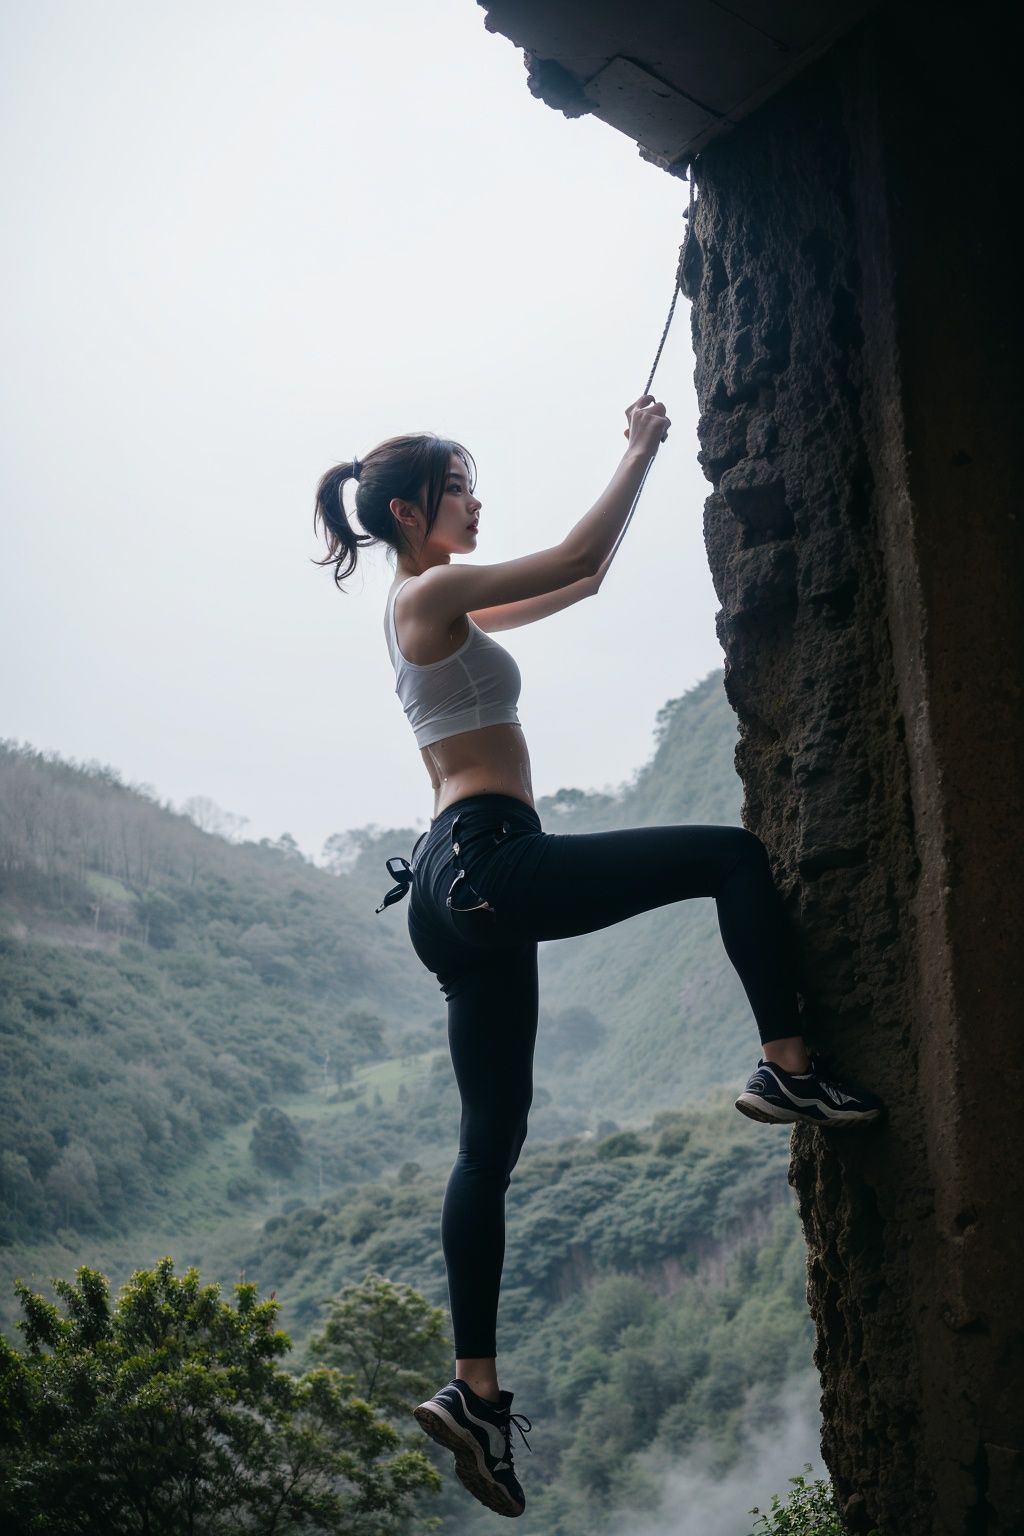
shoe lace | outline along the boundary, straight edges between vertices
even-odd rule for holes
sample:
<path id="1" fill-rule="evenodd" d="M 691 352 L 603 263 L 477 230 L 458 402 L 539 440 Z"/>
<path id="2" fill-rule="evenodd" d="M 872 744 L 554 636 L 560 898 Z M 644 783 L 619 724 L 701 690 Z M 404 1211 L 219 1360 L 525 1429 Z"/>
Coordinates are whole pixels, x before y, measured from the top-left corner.
<path id="1" fill-rule="evenodd" d="M 512 1426 L 516 1428 L 528 1450 L 532 1453 L 532 1449 L 526 1437 L 523 1426 L 532 1432 L 532 1424 L 527 1416 L 509 1412 L 504 1421 L 503 1428 L 505 1439 L 504 1459 L 511 1465 L 513 1460 L 512 1443 Z"/>
<path id="2" fill-rule="evenodd" d="M 856 1099 L 857 1093 L 850 1084 L 836 1079 L 828 1069 L 830 1064 L 822 1057 L 816 1055 L 811 1058 L 810 1070 L 813 1074 L 819 1087 L 831 1096 L 837 1104 L 845 1100 Z"/>

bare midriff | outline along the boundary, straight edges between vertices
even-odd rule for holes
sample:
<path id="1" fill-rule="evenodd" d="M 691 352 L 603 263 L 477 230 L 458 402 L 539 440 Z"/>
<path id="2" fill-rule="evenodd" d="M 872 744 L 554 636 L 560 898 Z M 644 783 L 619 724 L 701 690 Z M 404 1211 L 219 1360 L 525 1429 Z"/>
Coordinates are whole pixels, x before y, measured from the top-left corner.
<path id="1" fill-rule="evenodd" d="M 434 790 L 433 821 L 452 803 L 472 795 L 491 793 L 510 795 L 534 808 L 529 754 L 521 724 L 506 723 L 486 726 L 444 737 L 419 749 Z M 403 617 L 399 645 L 400 652 L 413 664 L 431 664 L 443 659 L 469 637 L 469 619 L 463 615 L 442 635 L 419 629 Z M 399 615 L 395 614 L 396 635 Z"/>
<path id="2" fill-rule="evenodd" d="M 434 789 L 434 819 L 451 804 L 468 796 L 487 793 L 504 794 L 521 800 L 534 808 L 529 755 L 522 726 L 515 724 L 497 724 L 459 733 L 443 738 L 420 749 Z"/>

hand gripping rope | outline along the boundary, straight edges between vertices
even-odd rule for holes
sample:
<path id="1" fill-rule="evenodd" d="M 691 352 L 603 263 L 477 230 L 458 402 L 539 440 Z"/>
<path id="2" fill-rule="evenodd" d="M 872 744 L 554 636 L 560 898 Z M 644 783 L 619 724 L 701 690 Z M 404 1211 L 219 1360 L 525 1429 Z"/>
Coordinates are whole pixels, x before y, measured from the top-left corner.
<path id="1" fill-rule="evenodd" d="M 673 317 L 679 292 L 690 298 L 694 296 L 690 283 L 687 258 L 695 238 L 693 231 L 695 196 L 694 167 L 692 161 L 688 166 L 689 196 L 688 210 L 683 216 L 687 221 L 686 234 L 680 248 L 671 303 L 653 364 L 642 395 L 649 395 L 656 370 L 666 341 Z M 653 456 L 648 462 L 625 522 L 607 558 L 609 562 L 618 549 L 632 518 L 651 467 L 654 461 Z"/>

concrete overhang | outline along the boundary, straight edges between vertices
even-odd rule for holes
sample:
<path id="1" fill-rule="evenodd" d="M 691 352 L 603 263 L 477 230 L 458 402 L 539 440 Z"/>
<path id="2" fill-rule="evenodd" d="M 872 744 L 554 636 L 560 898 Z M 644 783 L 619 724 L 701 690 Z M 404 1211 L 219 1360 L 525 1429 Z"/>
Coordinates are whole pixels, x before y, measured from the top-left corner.
<path id="1" fill-rule="evenodd" d="M 644 158 L 679 176 L 700 150 L 781 88 L 877 4 L 879 0 L 729 0 L 729 5 L 711 0 L 652 0 L 644 5 L 618 0 L 481 0 L 487 29 L 505 36 L 524 50 L 531 92 L 571 118 L 590 113 L 636 140 Z"/>

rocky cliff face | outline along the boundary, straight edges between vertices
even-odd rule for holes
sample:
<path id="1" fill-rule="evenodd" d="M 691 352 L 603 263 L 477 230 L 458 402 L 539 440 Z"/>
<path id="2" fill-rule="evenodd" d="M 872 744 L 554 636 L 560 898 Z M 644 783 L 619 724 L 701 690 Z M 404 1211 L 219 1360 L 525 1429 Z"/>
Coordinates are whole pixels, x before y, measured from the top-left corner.
<path id="1" fill-rule="evenodd" d="M 703 467 L 714 488 L 705 508 L 706 543 L 720 608 L 719 633 L 726 655 L 726 689 L 741 722 L 736 765 L 746 787 L 745 820 L 769 846 L 799 934 L 807 1035 L 907 1119 L 912 1043 L 907 1025 L 913 980 L 904 932 L 918 872 L 901 711 L 891 658 L 874 484 L 866 449 L 861 281 L 852 226 L 849 150 L 836 98 L 820 78 L 760 118 L 758 135 L 735 135 L 703 156 L 695 231 L 701 282 L 692 311 Z M 893 1188 L 888 1129 L 871 1129 L 838 1143 L 817 1132 L 797 1133 L 793 1172 L 811 1245 L 810 1293 L 827 1381 L 823 1405 L 829 1461 L 842 1467 L 850 1497 L 862 1480 L 892 1482 L 906 1518 L 913 1508 L 914 1473 L 905 1453 L 918 1412 L 906 1304 L 905 1204 L 928 1207 L 927 1179 L 912 1141 L 901 1149 L 901 1179 Z M 884 1359 L 888 1381 L 884 1467 L 872 1403 L 879 1391 L 867 1358 Z M 838 1453 L 850 1427 L 856 1426 L 856 1454 Z"/>
<path id="2" fill-rule="evenodd" d="M 877 26 L 843 47 L 700 157 L 694 237 L 688 250 L 703 468 L 713 487 L 704 517 L 730 699 L 741 721 L 737 765 L 746 790 L 744 820 L 766 841 L 798 935 L 807 1035 L 850 1076 L 880 1091 L 890 1108 L 886 1125 L 838 1135 L 799 1129 L 791 1163 L 809 1247 L 808 1288 L 823 1384 L 824 1449 L 851 1530 L 910 1536 L 1024 1530 L 1018 1412 L 1011 1380 L 1020 1368 L 1019 1279 L 1000 1242 L 1019 1243 L 999 1168 L 1020 1172 L 1020 1134 L 997 1100 L 1020 1052 L 1006 990 L 1020 983 L 1005 916 L 978 874 L 986 857 L 1020 897 L 1001 838 L 1020 845 L 999 802 L 1019 762 L 1019 684 L 994 690 L 969 631 L 999 593 L 1012 647 L 1020 641 L 1019 540 L 1005 478 L 989 488 L 1004 511 L 963 545 L 963 475 L 984 439 L 994 456 L 1010 445 L 1005 399 L 979 421 L 986 366 L 996 402 L 1010 372 L 980 293 L 995 241 L 940 229 L 929 251 L 929 200 L 940 188 L 920 149 L 931 102 L 897 79 L 899 50 L 920 67 L 909 45 Z M 987 773 L 950 696 L 964 688 L 964 704 L 993 745 Z M 978 945 L 1002 979 L 968 982 Z M 987 1127 L 979 1126 L 985 1073 L 991 1074 Z M 945 287 L 933 268 L 944 260 L 954 275 Z M 973 305 L 971 328 L 955 311 Z"/>

